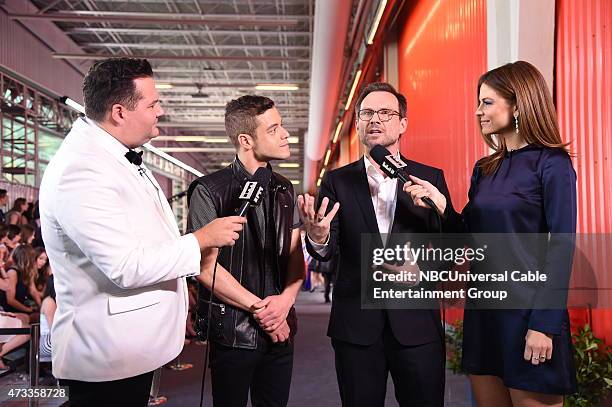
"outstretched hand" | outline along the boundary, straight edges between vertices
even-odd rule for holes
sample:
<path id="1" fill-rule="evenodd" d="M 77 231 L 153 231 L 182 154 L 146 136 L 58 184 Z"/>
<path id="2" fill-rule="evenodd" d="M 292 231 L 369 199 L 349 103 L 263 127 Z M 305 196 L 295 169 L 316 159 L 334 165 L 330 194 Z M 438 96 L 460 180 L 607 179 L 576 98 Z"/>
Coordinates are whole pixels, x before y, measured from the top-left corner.
<path id="1" fill-rule="evenodd" d="M 340 208 L 340 203 L 336 201 L 329 213 L 325 216 L 329 202 L 329 200 L 326 196 L 322 201 L 320 208 L 315 212 L 315 198 L 308 194 L 298 196 L 298 207 L 301 220 L 310 239 L 317 243 L 321 244 L 325 243 L 329 235 L 331 222 Z"/>

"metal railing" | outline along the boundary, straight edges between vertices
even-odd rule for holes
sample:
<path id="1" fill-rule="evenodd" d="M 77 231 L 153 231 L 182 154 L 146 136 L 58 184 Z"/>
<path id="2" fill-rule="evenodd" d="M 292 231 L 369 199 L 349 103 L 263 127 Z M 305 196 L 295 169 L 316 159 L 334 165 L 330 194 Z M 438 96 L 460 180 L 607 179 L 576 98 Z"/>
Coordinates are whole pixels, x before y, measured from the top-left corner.
<path id="1" fill-rule="evenodd" d="M 40 370 L 39 359 L 40 328 L 40 324 L 36 323 L 32 323 L 29 328 L 0 328 L 0 335 L 30 335 L 29 350 L 29 387 L 33 388 L 38 386 Z M 28 400 L 28 407 L 38 407 L 38 399 L 32 398 Z"/>

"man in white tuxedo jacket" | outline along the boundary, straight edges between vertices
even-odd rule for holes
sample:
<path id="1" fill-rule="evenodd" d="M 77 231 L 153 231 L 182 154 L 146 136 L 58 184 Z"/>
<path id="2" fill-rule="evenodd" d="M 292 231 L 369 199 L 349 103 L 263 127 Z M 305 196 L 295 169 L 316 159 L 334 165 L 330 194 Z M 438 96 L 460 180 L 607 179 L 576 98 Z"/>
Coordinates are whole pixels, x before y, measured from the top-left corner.
<path id="1" fill-rule="evenodd" d="M 51 266 L 54 270 L 57 308 L 52 329 L 53 372 L 63 385 L 69 386 L 71 406 L 117 405 L 146 406 L 153 371 L 176 357 L 183 348 L 188 301 L 185 277 L 200 274 L 201 249 L 233 245 L 245 220 L 240 217 L 228 217 L 181 237 L 168 202 L 151 172 L 142 164 L 140 156 L 132 149 L 141 146 L 159 134 L 156 124 L 162 113 L 150 66 L 146 60 L 124 58 L 101 61 L 93 65 L 83 83 L 86 117 L 78 119 L 46 169 L 40 188 L 40 209 L 43 235 Z"/>

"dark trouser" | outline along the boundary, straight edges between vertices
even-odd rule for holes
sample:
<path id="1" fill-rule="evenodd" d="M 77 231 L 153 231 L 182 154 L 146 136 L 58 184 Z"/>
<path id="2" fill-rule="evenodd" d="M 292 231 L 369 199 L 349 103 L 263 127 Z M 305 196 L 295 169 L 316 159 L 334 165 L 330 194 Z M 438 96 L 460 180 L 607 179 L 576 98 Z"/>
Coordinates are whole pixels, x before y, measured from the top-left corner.
<path id="1" fill-rule="evenodd" d="M 334 274 L 330 273 L 323 273 L 324 280 L 325 284 L 325 288 L 324 297 L 326 302 L 329 302 L 330 299 L 331 287 L 334 278 Z"/>
<path id="2" fill-rule="evenodd" d="M 363 346 L 332 339 L 332 344 L 335 351 L 336 372 L 343 407 L 384 407 L 388 374 L 390 371 L 394 386 L 396 399 L 401 407 L 415 406 L 422 407 L 442 407 L 444 399 L 444 348 L 442 342 L 438 341 L 416 346 L 403 346 L 394 337 L 390 327 L 386 324 L 383 334 L 373 345 Z"/>
<path id="3" fill-rule="evenodd" d="M 232 348 L 213 343 L 211 347 L 210 361 L 213 403 L 216 407 L 246 407 L 250 389 L 251 403 L 253 407 L 283 407 L 287 405 L 290 387 L 293 363 L 293 344 L 276 346 L 272 344 L 264 349 L 251 350 Z"/>
<path id="4" fill-rule="evenodd" d="M 153 372 L 149 372 L 138 376 L 113 381 L 99 382 L 89 382 L 59 379 L 60 386 L 69 386 L 69 401 L 68 406 L 73 407 L 95 407 L 102 406 L 125 407 L 147 407 L 149 396 L 153 376 Z"/>

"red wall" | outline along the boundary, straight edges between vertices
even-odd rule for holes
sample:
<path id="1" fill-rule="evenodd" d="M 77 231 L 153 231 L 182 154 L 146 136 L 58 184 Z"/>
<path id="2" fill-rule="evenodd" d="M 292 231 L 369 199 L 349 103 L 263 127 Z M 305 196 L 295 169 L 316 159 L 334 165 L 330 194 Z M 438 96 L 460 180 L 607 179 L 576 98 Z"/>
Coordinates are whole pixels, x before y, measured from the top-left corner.
<path id="1" fill-rule="evenodd" d="M 486 0 L 420 0 L 412 10 L 406 10 L 406 16 L 400 25 L 399 42 L 399 88 L 408 100 L 408 128 L 401 143 L 402 153 L 412 159 L 443 169 L 456 209 L 461 210 L 467 201 L 467 194 L 471 172 L 476 160 L 487 154 L 487 148 L 480 137 L 474 113 L 477 99 L 476 87 L 479 76 L 486 71 Z"/>
<path id="2" fill-rule="evenodd" d="M 562 137 L 571 143 L 570 148 L 576 155 L 574 162 L 578 178 L 578 233 L 612 233 L 612 102 L 612 3 L 608 0 L 557 0 L 556 43 L 556 72 L 555 79 L 556 101 Z M 596 335 L 605 338 L 608 343 L 612 343 L 612 313 L 609 289 L 612 285 L 609 260 L 611 253 L 606 250 L 595 250 L 591 258 L 596 284 L 599 288 L 597 303 L 607 305 L 608 309 L 595 309 L 590 321 L 586 311 L 575 311 L 571 313 L 573 326 L 591 322 Z"/>
<path id="3" fill-rule="evenodd" d="M 487 70 L 486 9 L 486 0 L 420 0 L 413 9 L 406 10 L 399 26 L 398 66 L 399 70 L 399 89 L 408 99 L 408 130 L 402 137 L 401 146 L 402 153 L 411 159 L 443 169 L 455 208 L 459 211 L 466 205 L 471 173 L 475 162 L 487 153 L 488 149 L 481 138 L 474 113 L 477 99 L 476 89 L 479 76 Z M 446 319 L 452 321 L 462 316 L 462 310 L 455 308 L 447 310 Z"/>

